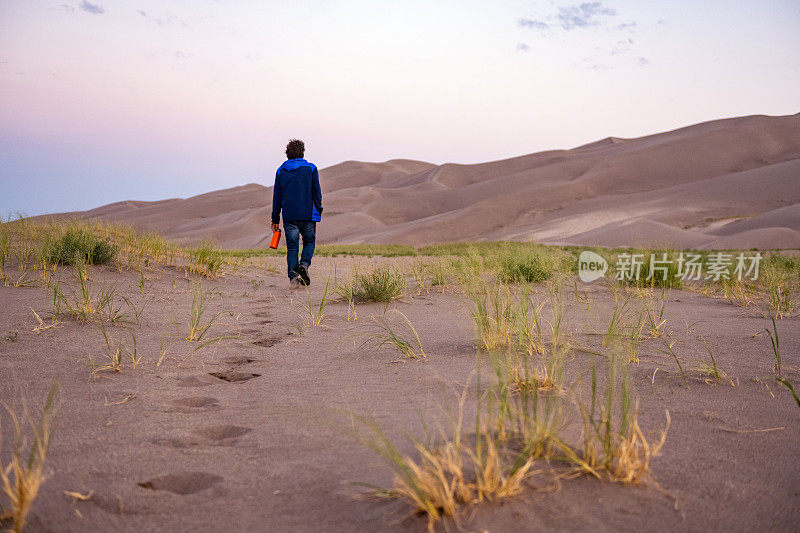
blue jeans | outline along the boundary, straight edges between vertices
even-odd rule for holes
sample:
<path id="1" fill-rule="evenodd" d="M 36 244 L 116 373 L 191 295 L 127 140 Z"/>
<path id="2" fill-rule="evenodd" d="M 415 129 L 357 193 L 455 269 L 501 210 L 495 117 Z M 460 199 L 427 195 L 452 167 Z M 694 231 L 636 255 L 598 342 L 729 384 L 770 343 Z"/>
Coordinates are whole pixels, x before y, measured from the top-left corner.
<path id="1" fill-rule="evenodd" d="M 295 269 L 298 265 L 298 256 L 300 241 L 300 237 L 302 234 L 303 247 L 302 254 L 299 261 L 309 267 L 314 253 L 315 241 L 316 222 L 310 221 L 284 221 L 284 228 L 287 250 L 287 263 L 289 280 L 296 277 Z"/>

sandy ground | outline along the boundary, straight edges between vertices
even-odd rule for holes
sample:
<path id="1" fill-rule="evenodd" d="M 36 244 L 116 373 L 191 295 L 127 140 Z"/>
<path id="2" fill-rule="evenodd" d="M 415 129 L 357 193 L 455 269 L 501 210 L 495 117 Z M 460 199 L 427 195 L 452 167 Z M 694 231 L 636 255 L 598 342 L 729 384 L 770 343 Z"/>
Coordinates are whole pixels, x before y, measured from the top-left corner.
<path id="1" fill-rule="evenodd" d="M 397 502 L 355 500 L 359 491 L 350 481 L 391 486 L 392 474 L 371 451 L 353 441 L 345 411 L 371 416 L 411 454 L 401 435 L 422 430 L 420 419 L 436 411 L 444 389 L 458 389 L 475 367 L 475 331 L 464 299 L 453 291 L 424 293 L 390 304 L 406 314 L 418 330 L 429 358 L 396 363 L 396 353 L 355 350 L 358 337 L 385 308 L 382 304 L 357 305 L 358 321 L 348 321 L 345 302 L 330 303 L 321 327 L 304 327 L 306 292 L 288 290 L 280 258 L 268 258 L 265 268 L 248 268 L 209 282 L 170 269 L 149 271 L 142 295 L 137 274 L 96 266 L 91 275 L 95 286 L 115 284 L 118 294 L 145 308 L 141 324 L 132 328 L 109 326 L 111 335 L 130 344 L 130 329 L 135 333 L 141 361 L 138 367 L 93 375 L 88 360 L 102 361 L 104 344 L 99 326 L 67 320 L 38 333 L 32 309 L 46 319 L 52 306 L 52 296 L 40 288 L 0 288 L 0 333 L 17 332 L 15 340 L 0 340 L 0 398 L 7 403 L 23 397 L 36 412 L 55 377 L 61 384 L 60 405 L 45 483 L 30 515 L 30 531 L 425 531 L 427 521 Z M 640 422 L 647 433 L 663 427 L 666 409 L 673 417 L 663 454 L 651 463 L 659 486 L 628 487 L 580 476 L 555 483 L 550 475 L 532 476 L 523 494 L 510 500 L 473 507 L 458 520 L 465 531 L 598 530 L 795 530 L 800 516 L 800 411 L 788 393 L 770 378 L 774 362 L 767 334 L 752 336 L 770 324 L 757 311 L 686 291 L 668 291 L 665 329 L 687 369 L 707 355 L 699 337 L 703 336 L 733 383 L 706 384 L 693 372 L 688 387 L 683 384 L 672 359 L 657 351 L 661 340 L 647 340 L 640 349 L 640 363 L 630 365 L 640 401 Z M 576 344 L 597 348 L 614 302 L 606 287 L 580 285 L 590 300 L 588 306 L 565 289 L 568 327 Z M 193 352 L 197 344 L 175 336 L 174 320 L 185 337 L 195 281 L 214 294 L 208 313 L 227 311 L 207 336 L 236 335 Z M 795 318 L 778 321 L 785 372 L 793 382 L 800 383 L 800 331 Z M 408 263 L 408 259 L 320 258 L 313 264 L 311 296 L 315 302 L 323 289 L 321 281 L 335 265 L 340 276 L 355 264 Z M 575 352 L 570 365 L 588 369 L 588 355 Z M 62 491 L 92 494 L 87 501 L 75 501 Z M 168 350 L 163 364 L 156 366 L 163 337 Z M 10 444 L 7 423 L 2 457 L 8 457 Z M 546 298 L 540 286 L 535 298 Z"/>

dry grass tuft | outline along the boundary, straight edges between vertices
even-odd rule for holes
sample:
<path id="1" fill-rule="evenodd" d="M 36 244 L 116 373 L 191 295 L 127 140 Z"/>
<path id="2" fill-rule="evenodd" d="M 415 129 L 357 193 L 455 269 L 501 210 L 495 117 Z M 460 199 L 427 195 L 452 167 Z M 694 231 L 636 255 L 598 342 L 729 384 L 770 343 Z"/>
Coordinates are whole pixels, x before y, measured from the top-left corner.
<path id="1" fill-rule="evenodd" d="M 386 346 L 393 347 L 405 358 L 426 358 L 427 356 L 422 346 L 421 340 L 414 326 L 405 314 L 398 310 L 393 310 L 379 317 L 374 318 L 375 328 L 373 332 L 364 334 L 365 338 L 359 349 L 370 348 L 378 350 Z M 398 317 L 395 321 L 392 317 Z"/>
<path id="2" fill-rule="evenodd" d="M 356 272 L 352 281 L 354 284 L 352 291 L 353 300 L 361 302 L 381 302 L 388 303 L 399 298 L 403 295 L 405 284 L 405 279 L 403 273 L 396 269 L 387 267 L 377 267 L 367 273 Z"/>
<path id="3" fill-rule="evenodd" d="M 605 386 L 601 396 L 598 389 L 596 369 L 592 367 L 591 399 L 588 406 L 579 399 L 579 408 L 583 419 L 582 444 L 581 455 L 566 453 L 580 472 L 622 483 L 635 485 L 651 478 L 650 461 L 659 454 L 665 442 L 671 420 L 668 410 L 666 414 L 667 422 L 658 439 L 648 441 L 638 424 L 638 408 L 634 403 L 632 387 L 629 382 L 627 366 L 615 349 L 608 362 Z"/>
<path id="4" fill-rule="evenodd" d="M 460 398 L 458 412 L 448 432 L 439 424 L 439 439 L 412 439 L 417 458 L 403 454 L 374 422 L 364 417 L 355 417 L 369 432 L 360 436 L 360 440 L 384 459 L 395 473 L 392 489 L 373 488 L 372 494 L 384 498 L 398 498 L 408 502 L 415 511 L 426 514 L 428 518 L 428 530 L 432 532 L 439 521 L 445 516 L 457 520 L 460 507 L 476 504 L 485 500 L 494 501 L 513 496 L 522 492 L 524 479 L 530 475 L 534 460 L 525 453 L 509 448 L 492 429 L 496 424 L 497 411 L 486 410 L 484 418 L 477 416 L 475 440 L 467 439 L 463 427 L 464 408 L 468 387 L 465 387 Z"/>
<path id="5" fill-rule="evenodd" d="M 210 328 L 219 323 L 218 319 L 225 311 L 220 311 L 214 314 L 210 319 L 206 320 L 203 318 L 208 307 L 208 303 L 213 297 L 208 293 L 202 290 L 199 284 L 195 284 L 193 292 L 193 297 L 188 326 L 188 332 L 185 340 L 200 342 L 206 334 Z"/>
<path id="6" fill-rule="evenodd" d="M 666 417 L 666 424 L 660 435 L 657 442 L 652 443 L 647 440 L 638 423 L 637 411 L 634 410 L 630 422 L 630 429 L 627 435 L 620 435 L 617 441 L 614 458 L 608 471 L 610 477 L 613 481 L 636 485 L 651 477 L 650 460 L 658 455 L 666 440 L 667 433 L 671 422 L 669 411 L 665 411 Z"/>
<path id="7" fill-rule="evenodd" d="M 328 294 L 331 280 L 329 275 L 322 295 L 318 304 L 313 304 L 310 290 L 305 286 L 306 291 L 307 301 L 305 306 L 306 314 L 304 318 L 305 325 L 309 327 L 316 327 L 321 325 L 325 317 L 325 307 L 328 301 Z"/>
<path id="8" fill-rule="evenodd" d="M 494 285 L 488 286 L 484 285 L 469 291 L 469 296 L 472 301 L 472 315 L 477 327 L 479 340 L 482 350 L 492 351 L 507 347 L 511 342 L 513 329 L 515 324 L 515 311 L 509 288 L 505 286 Z"/>
<path id="9" fill-rule="evenodd" d="M 9 510 L 0 507 L 0 520 L 10 520 L 12 524 L 11 531 L 18 533 L 24 529 L 27 516 L 45 478 L 43 470 L 52 435 L 52 421 L 55 411 L 58 386 L 56 381 L 51 388 L 44 405 L 38 424 L 36 426 L 24 413 L 21 420 L 11 407 L 4 405 L 12 421 L 14 436 L 13 453 L 7 465 L 0 462 L 0 488 L 10 504 Z M 33 440 L 26 454 L 27 443 L 23 429 L 26 423 L 30 424 L 33 435 Z M 0 431 L 0 445 L 2 445 L 2 435 Z"/>
<path id="10" fill-rule="evenodd" d="M 757 297 L 755 289 L 746 282 L 735 279 L 723 280 L 721 282 L 723 297 L 729 301 L 733 305 L 739 307 L 745 307 L 757 305 Z"/>
<path id="11" fill-rule="evenodd" d="M 189 271 L 203 276 L 212 279 L 218 276 L 223 263 L 223 257 L 219 250 L 215 248 L 211 242 L 206 241 L 196 248 L 186 250 L 189 260 Z"/>

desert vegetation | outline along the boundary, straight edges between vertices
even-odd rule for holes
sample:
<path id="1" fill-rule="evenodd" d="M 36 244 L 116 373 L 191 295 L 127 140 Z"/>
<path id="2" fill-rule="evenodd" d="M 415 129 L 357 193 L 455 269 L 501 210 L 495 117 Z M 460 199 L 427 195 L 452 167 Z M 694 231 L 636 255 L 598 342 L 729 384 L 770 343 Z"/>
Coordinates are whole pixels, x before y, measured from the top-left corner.
<path id="1" fill-rule="evenodd" d="M 733 262 L 724 270 L 712 253 L 680 250 L 592 249 L 609 263 L 609 270 L 597 282 L 585 283 L 577 278 L 580 248 L 507 242 L 461 243 L 421 247 L 370 245 L 319 245 L 312 286 L 290 291 L 284 275 L 283 250 L 221 250 L 208 241 L 186 247 L 122 226 L 87 221 L 35 221 L 22 219 L 0 223 L 0 279 L 8 317 L 0 361 L 37 388 L 42 364 L 71 376 L 70 395 L 82 404 L 62 406 L 72 424 L 101 396 L 98 409 L 125 414 L 125 424 L 140 428 L 135 412 L 149 401 L 181 422 L 223 416 L 217 394 L 233 405 L 248 405 L 240 418 L 187 434 L 147 437 L 142 449 L 202 450 L 210 471 L 220 452 L 260 430 L 246 427 L 250 416 L 271 427 L 269 435 L 283 434 L 273 417 L 301 426 L 307 422 L 292 402 L 336 422 L 320 441 L 356 439 L 386 467 L 366 481 L 362 447 L 319 445 L 313 453 L 347 463 L 372 503 L 338 505 L 357 521 L 359 506 L 399 504 L 429 530 L 465 525 L 476 511 L 503 514 L 500 500 L 517 510 L 539 505 L 539 491 L 556 488 L 568 495 L 577 479 L 593 480 L 578 490 L 600 494 L 612 487 L 644 485 L 658 494 L 668 493 L 676 475 L 662 458 L 687 442 L 685 397 L 702 404 L 708 394 L 736 404 L 744 389 L 761 404 L 758 412 L 780 412 L 781 424 L 740 428 L 728 421 L 716 423 L 727 434 L 784 436 L 797 414 L 796 328 L 800 262 L 788 253 L 764 253 L 758 279 L 739 279 Z M 92 524 L 108 524 L 90 508 L 119 509 L 113 498 L 91 495 L 94 486 L 58 487 L 44 483 L 52 424 L 52 398 L 26 438 L 27 423 L 12 416 L 12 434 L 0 450 L 5 496 L 3 525 L 21 530 L 32 513 L 39 521 L 58 508 L 56 495 L 81 494 L 69 503 Z M 142 505 L 162 485 L 183 491 L 217 483 L 218 473 L 179 473 L 125 482 L 124 497 Z M 674 263 L 691 252 L 696 264 L 719 269 L 718 280 L 683 278 Z M 643 281 L 615 277 L 614 264 L 620 254 L 639 257 Z M 119 422 L 106 414 L 92 428 L 101 441 Z M 115 440 L 114 462 L 140 453 Z M 57 472 L 73 468 L 62 452 L 47 463 Z M 733 321 L 750 329 L 731 340 L 726 332 Z M 147 513 L 130 514 L 137 525 L 145 528 Z M 274 387 L 287 395 L 260 401 Z M 315 425 L 306 438 L 312 441 L 324 431 Z M 81 387 L 90 387 L 95 397 L 80 398 Z M 44 499 L 46 511 L 38 517 L 35 502 Z M 53 360 L 45 364 L 34 350 L 45 351 Z M 10 390 L 11 378 L 3 378 L 3 391 Z M 747 345 L 747 362 L 738 354 Z"/>
<path id="2" fill-rule="evenodd" d="M 58 384 L 56 381 L 51 387 L 43 406 L 38 420 L 33 418 L 23 404 L 19 409 L 9 404 L 3 404 L 7 416 L 0 418 L 1 423 L 5 417 L 10 422 L 12 438 L 11 457 L 5 462 L 0 458 L 0 493 L 6 501 L 0 500 L 0 524 L 9 521 L 13 532 L 20 533 L 25 527 L 28 514 L 46 477 L 44 468 L 53 433 L 53 420 L 57 407 Z M 3 428 L 0 424 L 0 446 L 2 446 Z"/>

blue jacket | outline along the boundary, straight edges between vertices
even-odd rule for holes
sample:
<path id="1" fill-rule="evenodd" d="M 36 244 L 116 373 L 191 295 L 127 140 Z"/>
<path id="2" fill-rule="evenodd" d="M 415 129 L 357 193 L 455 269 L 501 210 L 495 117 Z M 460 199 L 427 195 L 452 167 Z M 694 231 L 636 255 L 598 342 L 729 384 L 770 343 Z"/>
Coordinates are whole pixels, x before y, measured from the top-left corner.
<path id="1" fill-rule="evenodd" d="M 271 219 L 273 223 L 279 223 L 282 210 L 284 221 L 320 221 L 323 209 L 322 204 L 322 196 L 318 173 L 316 166 L 302 158 L 289 159 L 278 168 L 275 178 Z"/>

